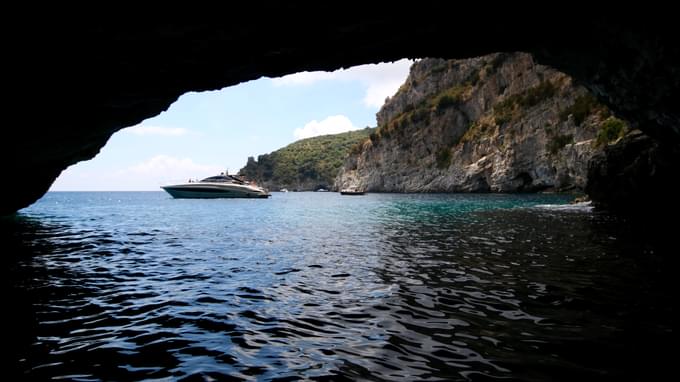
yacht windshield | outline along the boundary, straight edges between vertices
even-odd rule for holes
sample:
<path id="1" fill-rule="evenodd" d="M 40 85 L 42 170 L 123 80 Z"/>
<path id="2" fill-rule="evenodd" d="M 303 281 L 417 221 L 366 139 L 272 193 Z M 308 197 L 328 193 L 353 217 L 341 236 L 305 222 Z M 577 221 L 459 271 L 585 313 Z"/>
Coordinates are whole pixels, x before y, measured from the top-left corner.
<path id="1" fill-rule="evenodd" d="M 228 177 L 224 176 L 211 176 L 200 181 L 205 182 L 229 182 L 232 180 Z"/>
<path id="2" fill-rule="evenodd" d="M 212 176 L 201 180 L 201 182 L 222 183 L 232 183 L 243 184 L 244 182 L 243 180 L 236 177 L 237 176 L 229 175 L 221 175 L 217 176 Z"/>

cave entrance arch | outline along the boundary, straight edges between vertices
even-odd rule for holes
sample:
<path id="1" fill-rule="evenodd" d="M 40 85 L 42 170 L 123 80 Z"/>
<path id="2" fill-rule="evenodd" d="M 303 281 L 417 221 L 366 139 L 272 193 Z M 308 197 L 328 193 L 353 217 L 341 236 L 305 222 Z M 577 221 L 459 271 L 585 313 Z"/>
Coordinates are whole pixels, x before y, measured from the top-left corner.
<path id="1" fill-rule="evenodd" d="M 534 54 L 538 63 L 549 65 L 574 77 L 592 91 L 600 101 L 650 135 L 677 146 L 680 141 L 680 114 L 675 101 L 680 98 L 680 54 L 671 11 L 658 8 L 651 12 L 604 9 L 572 7 L 555 12 L 509 5 L 492 7 L 456 4 L 454 9 L 437 2 L 424 2 L 415 7 L 387 7 L 383 4 L 357 7 L 347 3 L 328 12 L 327 5 L 289 3 L 266 6 L 244 4 L 230 8 L 229 13 L 219 12 L 191 15 L 183 9 L 183 18 L 87 18 L 50 14 L 49 18 L 28 12 L 32 18 L 5 25 L 6 54 L 7 90 L 12 95 L 5 120 L 19 122 L 20 126 L 3 130 L 1 158 L 7 165 L 4 176 L 23 187 L 9 189 L 0 202 L 0 214 L 11 213 L 39 199 L 64 168 L 95 156 L 114 132 L 162 112 L 184 92 L 217 89 L 264 76 L 276 77 L 293 72 L 334 69 L 367 63 L 419 57 L 467 58 L 494 52 L 524 51 Z"/>

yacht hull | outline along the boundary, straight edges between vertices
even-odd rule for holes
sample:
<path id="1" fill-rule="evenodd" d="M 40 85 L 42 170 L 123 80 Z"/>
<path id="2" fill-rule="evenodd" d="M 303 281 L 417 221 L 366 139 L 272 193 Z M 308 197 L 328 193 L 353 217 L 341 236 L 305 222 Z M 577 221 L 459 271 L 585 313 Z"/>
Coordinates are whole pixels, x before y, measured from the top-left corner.
<path id="1" fill-rule="evenodd" d="M 204 199 L 227 198 L 269 198 L 269 194 L 258 190 L 243 186 L 235 186 L 231 185 L 227 186 L 219 185 L 214 185 L 208 186 L 192 184 L 185 185 L 166 186 L 161 187 L 174 198 L 183 199 Z"/>

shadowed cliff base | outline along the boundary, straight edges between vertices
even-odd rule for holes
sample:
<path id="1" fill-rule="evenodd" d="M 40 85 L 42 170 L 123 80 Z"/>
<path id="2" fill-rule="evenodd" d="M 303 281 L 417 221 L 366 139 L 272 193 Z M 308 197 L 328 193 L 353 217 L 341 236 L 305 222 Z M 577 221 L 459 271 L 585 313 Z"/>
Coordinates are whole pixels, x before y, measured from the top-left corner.
<path id="1" fill-rule="evenodd" d="M 680 184 L 678 176 L 678 165 L 680 161 L 680 148 L 676 145 L 656 140 L 642 134 L 631 134 L 613 145 L 607 146 L 603 152 L 597 154 L 588 164 L 588 177 L 589 181 L 586 191 L 593 200 L 596 206 L 628 215 L 637 216 L 651 215 L 663 211 L 665 215 L 676 215 L 679 209 L 676 199 Z M 659 226 L 668 226 L 665 222 L 654 219 Z"/>
<path id="2" fill-rule="evenodd" d="M 550 65 L 570 75 L 593 92 L 600 101 L 641 130 L 676 147 L 680 139 L 680 114 L 673 100 L 680 99 L 679 53 L 669 13 L 662 9 L 654 13 L 602 10 L 575 6 L 555 12 L 532 7 L 456 5 L 450 9 L 440 3 L 424 1 L 416 7 L 396 7 L 392 4 L 359 5 L 349 2 L 329 10 L 325 6 L 305 4 L 243 5 L 224 11 L 207 10 L 199 16 L 183 8 L 183 18 L 161 17 L 130 19 L 128 10 L 98 12 L 87 17 L 59 15 L 63 10 L 44 17 L 30 11 L 30 19 L 17 17 L 3 26 L 8 92 L 13 96 L 6 119 L 20 121 L 20 125 L 3 131 L 1 158 L 6 165 L 5 178 L 23 186 L 8 191 L 0 204 L 0 214 L 11 213 L 39 199 L 63 168 L 94 156 L 114 132 L 162 112 L 184 92 L 217 89 L 264 76 L 275 76 L 307 70 L 330 70 L 359 64 L 417 57 L 465 58 L 500 51 L 523 51 L 533 53 L 538 63 Z"/>

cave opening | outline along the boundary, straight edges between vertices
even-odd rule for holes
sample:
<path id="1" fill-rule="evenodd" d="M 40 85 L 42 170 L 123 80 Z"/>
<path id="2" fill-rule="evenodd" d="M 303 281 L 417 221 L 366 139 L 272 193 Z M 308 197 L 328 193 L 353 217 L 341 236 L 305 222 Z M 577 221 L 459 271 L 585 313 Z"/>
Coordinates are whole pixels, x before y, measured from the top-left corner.
<path id="1" fill-rule="evenodd" d="M 330 16 L 310 19 L 297 3 L 233 8 L 230 22 L 208 18 L 135 22 L 57 19 L 38 25 L 33 21 L 6 34 L 11 98 L 8 119 L 29 122 L 3 135 L 1 155 L 13 184 L 1 202 L 0 234 L 9 254 L 1 276 L 11 317 L 9 371 L 30 379 L 74 378 L 95 379 L 432 379 L 506 378 L 524 380 L 653 379 L 670 374 L 674 308 L 672 228 L 653 213 L 673 214 L 678 156 L 678 48 L 670 12 L 615 14 L 573 7 L 540 16 L 516 6 L 449 12 L 439 3 L 424 2 L 413 8 L 366 6 L 363 12 L 343 6 Z M 458 86 L 432 90 L 421 78 L 390 99 L 382 120 L 361 146 L 349 147 L 354 156 L 344 180 L 405 191 L 422 184 L 449 192 L 369 193 L 349 199 L 334 193 L 281 193 L 267 200 L 174 200 L 161 193 L 46 193 L 52 182 L 69 165 L 94 157 L 116 131 L 132 125 L 128 139 L 174 140 L 178 148 L 200 138 L 188 126 L 139 125 L 189 91 L 210 91 L 261 78 L 411 57 L 477 58 L 496 52 L 530 52 L 536 63 L 566 73 L 630 128 L 631 134 L 619 138 L 620 124 L 577 93 L 549 113 L 537 99 L 563 93 L 565 83 L 522 73 L 520 81 L 490 85 L 486 60 L 474 76 L 466 75 Z M 513 187 L 513 172 L 492 172 L 497 168 L 529 165 L 542 147 L 538 160 L 561 162 L 564 169 L 599 179 L 588 192 L 610 209 L 596 211 L 561 194 L 457 194 L 454 181 L 486 189 Z M 178 156 L 178 161 L 132 162 L 125 168 L 140 170 L 211 164 Z M 438 139 L 456 109 L 485 112 Z M 299 120 L 286 132 L 317 128 L 336 112 Z M 449 66 L 437 67 L 437 60 L 424 62 L 420 68 L 455 81 Z M 601 142 L 585 143 L 587 127 L 607 127 Z M 597 165 L 583 169 L 583 153 L 598 148 Z M 540 166 L 531 181 L 553 175 L 552 166 Z M 616 209 L 649 212 L 634 218 L 610 212 Z M 237 149 L 237 143 L 213 139 L 220 149 Z M 434 97 L 408 103 L 430 88 Z M 266 99 L 249 99 L 251 105 L 264 106 Z M 258 166 L 273 158 L 258 155 Z M 489 99 L 499 90 L 509 97 Z M 389 148 L 408 147 L 407 155 Z M 408 138 L 411 144 L 390 145 Z M 530 149 L 511 150 L 518 143 Z M 429 171 L 408 171 L 418 165 Z"/>

